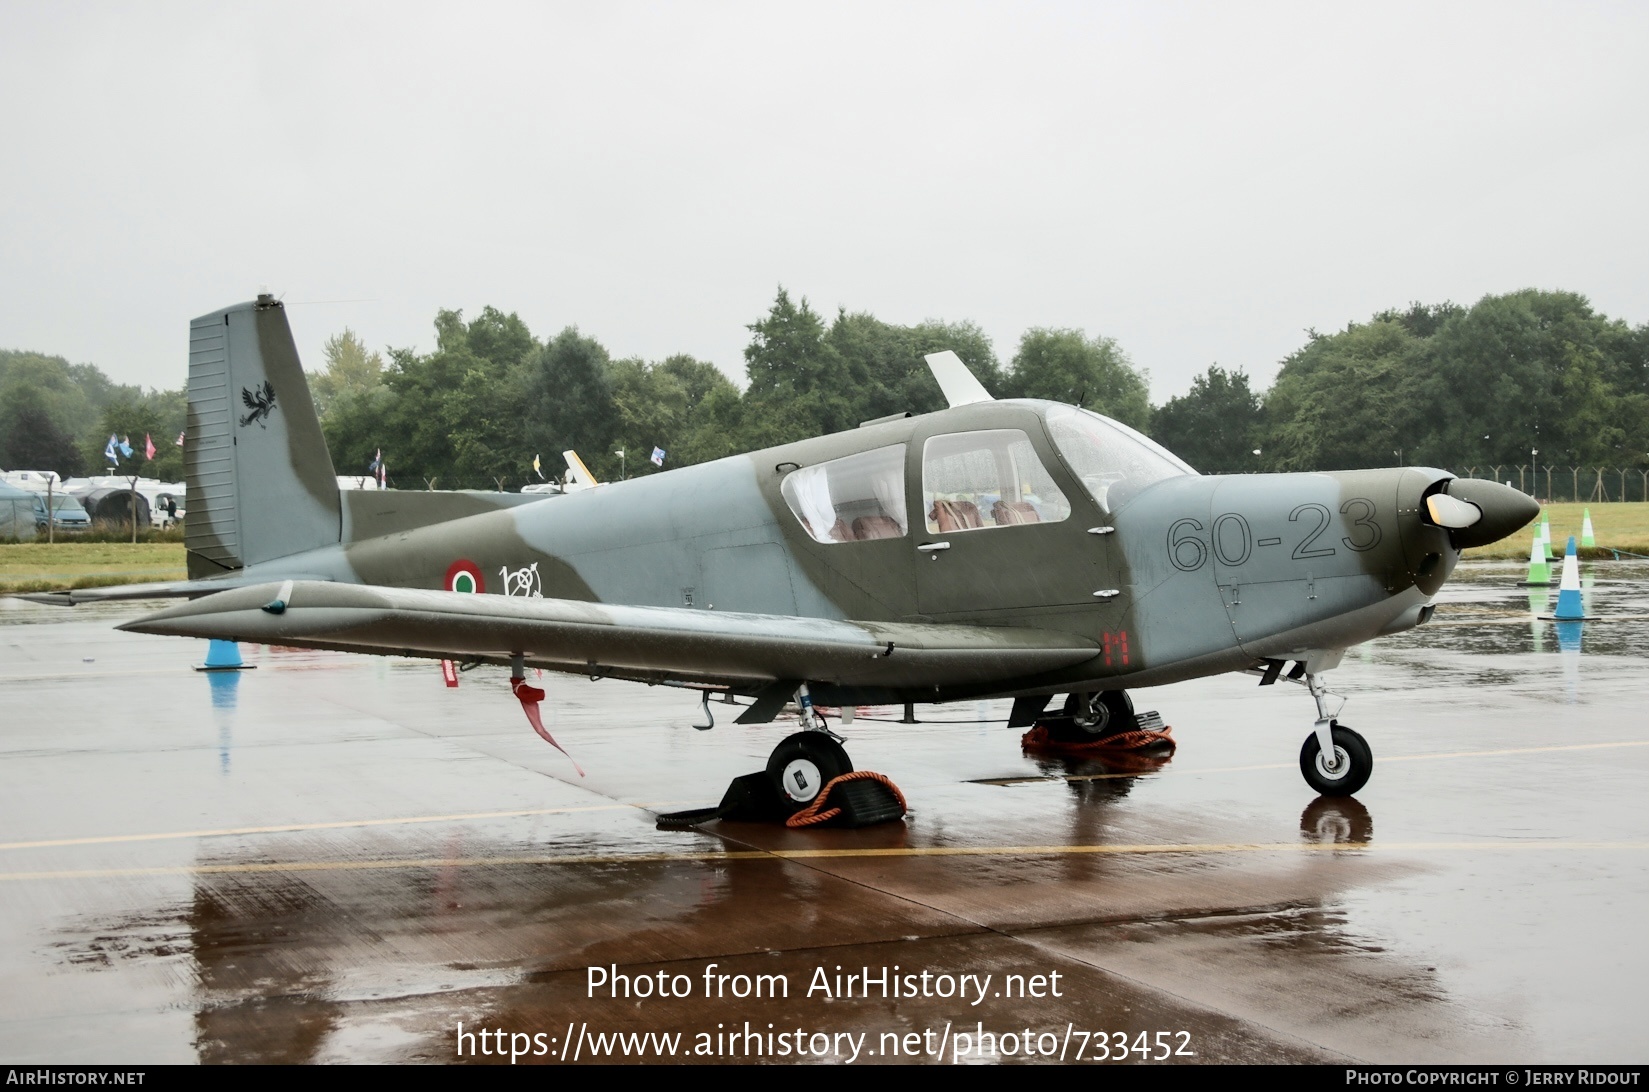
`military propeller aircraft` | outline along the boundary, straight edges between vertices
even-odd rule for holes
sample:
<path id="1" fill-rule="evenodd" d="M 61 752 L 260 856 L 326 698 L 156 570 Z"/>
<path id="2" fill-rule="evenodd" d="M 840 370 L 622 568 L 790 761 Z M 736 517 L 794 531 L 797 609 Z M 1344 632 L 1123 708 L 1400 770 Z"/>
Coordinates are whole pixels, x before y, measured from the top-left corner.
<path id="1" fill-rule="evenodd" d="M 168 595 L 191 600 L 121 626 L 139 632 L 506 665 L 531 718 L 542 692 L 525 685 L 525 667 L 694 688 L 748 700 L 738 723 L 769 723 L 794 699 L 804 728 L 777 746 L 768 767 L 798 809 L 852 762 L 814 707 L 1012 697 L 1011 725 L 1030 726 L 1064 693 L 1066 731 L 1090 739 L 1136 721 L 1128 690 L 1240 670 L 1305 684 L 1318 710 L 1301 752 L 1302 775 L 1319 794 L 1350 795 L 1366 784 L 1374 760 L 1364 737 L 1336 720 L 1339 703 L 1322 681 L 1350 646 L 1425 623 L 1463 548 L 1500 540 L 1536 516 L 1536 502 L 1510 487 L 1421 467 L 1275 475 L 1202 475 L 1134 429 L 1078 407 L 1036 400 L 995 400 L 952 352 L 926 358 L 950 408 L 871 421 L 856 429 L 559 496 L 339 490 L 281 303 L 266 295 L 192 321 L 188 429 L 188 581 L 68 592 L 59 601 Z"/>

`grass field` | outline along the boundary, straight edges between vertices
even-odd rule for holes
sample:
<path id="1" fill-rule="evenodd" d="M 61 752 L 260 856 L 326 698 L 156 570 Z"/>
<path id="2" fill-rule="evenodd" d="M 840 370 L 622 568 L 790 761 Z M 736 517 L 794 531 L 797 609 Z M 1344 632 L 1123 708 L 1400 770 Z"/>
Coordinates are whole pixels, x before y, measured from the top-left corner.
<path id="1" fill-rule="evenodd" d="M 1564 502 L 1546 505 L 1543 510 L 1550 520 L 1552 544 L 1555 555 L 1562 555 L 1569 535 L 1574 535 L 1579 545 L 1584 510 L 1590 509 L 1598 549 L 1589 551 L 1581 550 L 1582 556 L 1611 558 L 1607 547 L 1649 556 L 1649 503 L 1639 502 L 1585 504 Z M 1509 538 L 1487 547 L 1466 551 L 1466 558 L 1512 558 L 1526 560 L 1529 554 L 1534 526 L 1530 526 Z"/>
<path id="2" fill-rule="evenodd" d="M 185 547 L 181 542 L 139 543 L 69 541 L 53 543 L 37 542 L 0 544 L 0 593 L 60 590 L 71 588 L 184 579 L 185 573 Z"/>
<path id="3" fill-rule="evenodd" d="M 185 551 L 182 542 L 102 542 L 68 541 L 49 544 L 42 542 L 0 544 L 0 593 L 46 591 L 119 584 L 177 580 L 185 578 Z M 1551 522 L 1554 551 L 1560 555 L 1570 533 L 1579 538 L 1584 508 L 1590 507 L 1598 549 L 1582 553 L 1595 558 L 1610 558 L 1608 547 L 1649 556 L 1649 503 L 1633 502 L 1585 505 L 1568 503 L 1551 504 L 1545 510 Z M 1469 559 L 1527 559 L 1533 529 L 1526 529 L 1508 539 L 1488 547 L 1466 551 Z"/>

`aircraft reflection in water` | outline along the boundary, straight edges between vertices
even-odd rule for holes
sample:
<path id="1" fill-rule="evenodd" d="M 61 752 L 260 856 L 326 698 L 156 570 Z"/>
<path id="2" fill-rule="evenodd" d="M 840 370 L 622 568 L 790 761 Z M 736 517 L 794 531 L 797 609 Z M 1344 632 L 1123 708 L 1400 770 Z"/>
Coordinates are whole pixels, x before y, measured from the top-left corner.
<path id="1" fill-rule="evenodd" d="M 267 296 L 195 319 L 190 330 L 188 582 L 69 592 L 57 601 L 166 594 L 199 598 L 124 625 L 132 631 L 498 664 L 545 669 L 703 689 L 753 699 L 740 723 L 770 722 L 794 697 L 805 729 L 782 742 L 768 765 L 797 809 L 852 763 L 812 707 L 1012 696 L 1012 726 L 1031 726 L 1054 694 L 1067 694 L 1073 730 L 1096 737 L 1136 724 L 1128 690 L 1235 670 L 1303 683 L 1317 701 L 1316 724 L 1301 749 L 1302 774 L 1319 793 L 1348 796 L 1368 780 L 1373 758 L 1362 736 L 1333 720 L 1340 704 L 1321 681 L 1349 646 L 1424 623 L 1462 548 L 1499 540 L 1535 517 L 1536 503 L 1509 487 L 1419 467 L 1328 473 L 1204 476 L 1131 428 L 1076 407 L 1035 400 L 994 401 L 952 352 L 927 358 L 951 408 L 869 422 L 858 429 L 560 496 L 339 491 L 281 303 Z M 266 410 L 248 425 L 239 411 L 255 391 Z M 536 691 L 515 684 L 531 714 Z"/>

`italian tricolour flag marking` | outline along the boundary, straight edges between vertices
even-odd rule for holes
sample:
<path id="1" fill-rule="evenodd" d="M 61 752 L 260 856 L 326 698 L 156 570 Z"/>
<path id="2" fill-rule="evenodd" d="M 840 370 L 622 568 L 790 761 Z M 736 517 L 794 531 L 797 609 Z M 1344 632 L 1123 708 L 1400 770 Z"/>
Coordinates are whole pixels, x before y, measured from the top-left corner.
<path id="1" fill-rule="evenodd" d="M 466 559 L 459 559 L 451 564 L 446 573 L 446 586 L 448 590 L 456 592 L 474 594 L 484 593 L 485 587 L 482 571 L 475 563 Z"/>

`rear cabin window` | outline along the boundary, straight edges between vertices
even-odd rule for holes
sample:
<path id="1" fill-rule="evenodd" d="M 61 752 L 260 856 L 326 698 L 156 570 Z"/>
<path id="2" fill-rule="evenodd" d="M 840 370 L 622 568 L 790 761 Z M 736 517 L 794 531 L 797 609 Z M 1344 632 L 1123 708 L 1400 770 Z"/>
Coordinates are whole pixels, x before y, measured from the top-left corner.
<path id="1" fill-rule="evenodd" d="M 944 533 L 1067 520 L 1071 512 L 1070 505 L 1037 456 L 1026 433 L 1015 428 L 942 435 L 927 439 L 923 454 L 923 501 L 928 532 Z"/>
<path id="2" fill-rule="evenodd" d="M 897 444 L 796 470 L 785 478 L 780 489 L 789 507 L 813 539 L 824 544 L 901 537 L 908 534 L 904 478 L 907 445 Z"/>

